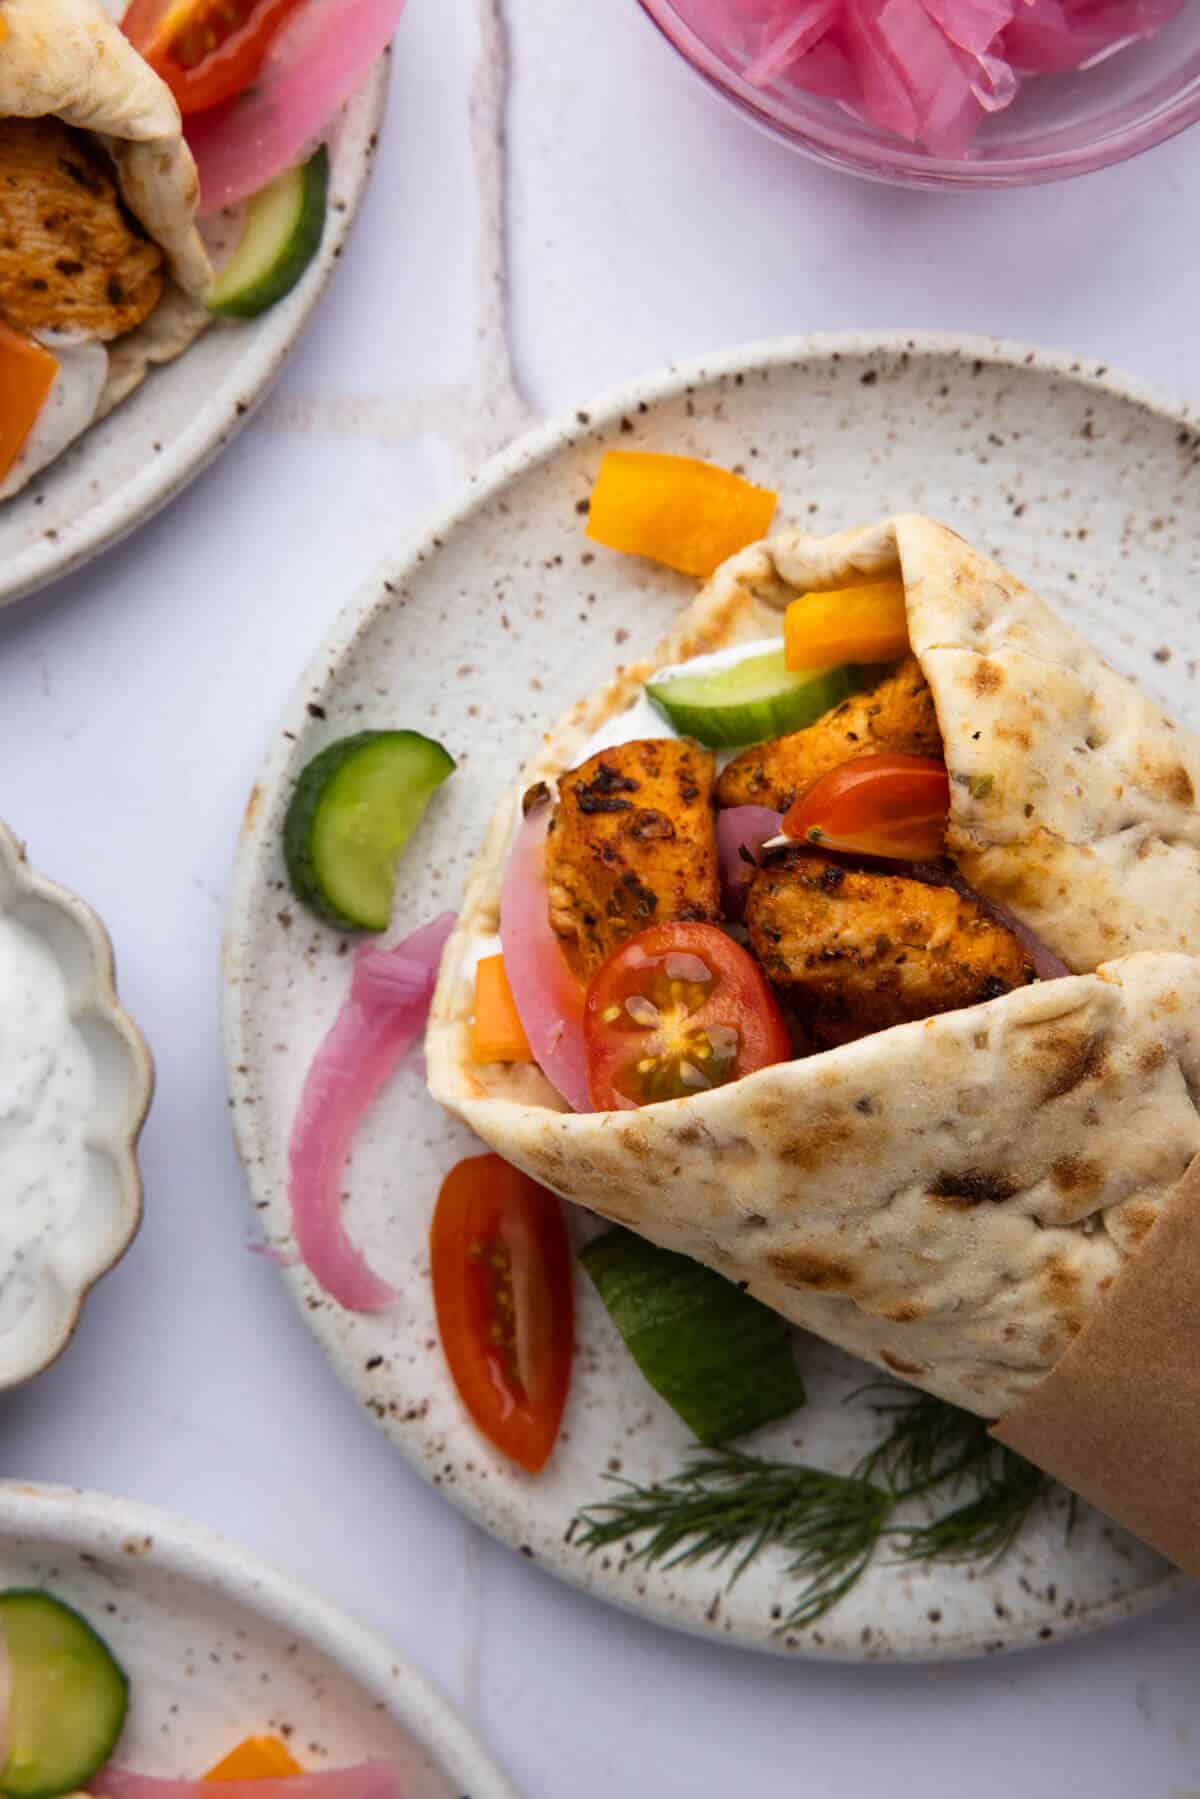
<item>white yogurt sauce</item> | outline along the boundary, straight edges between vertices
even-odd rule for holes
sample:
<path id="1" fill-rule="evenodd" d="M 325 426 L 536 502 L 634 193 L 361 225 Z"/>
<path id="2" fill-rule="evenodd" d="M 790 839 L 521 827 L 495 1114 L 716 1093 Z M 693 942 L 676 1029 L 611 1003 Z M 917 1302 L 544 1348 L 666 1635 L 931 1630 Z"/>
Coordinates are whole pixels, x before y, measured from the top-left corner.
<path id="1" fill-rule="evenodd" d="M 479 964 L 482 960 L 502 954 L 502 942 L 498 934 L 484 934 L 470 941 L 465 949 L 460 966 L 463 975 L 473 980 Z"/>
<path id="2" fill-rule="evenodd" d="M 25 926 L 0 913 L 0 1335 L 13 1329 L 36 1297 L 36 1273 L 45 1257 L 32 1253 L 66 1236 L 86 1197 L 86 1130 L 95 1102 L 95 1067 L 82 1037 L 70 1017 L 64 976 L 52 952 Z"/>
<path id="3" fill-rule="evenodd" d="M 56 459 L 94 421 L 108 372 L 108 354 L 102 342 L 61 339 L 56 333 L 38 333 L 38 339 L 58 360 L 59 368 L 52 387 L 8 475 L 0 485 L 0 501 L 9 498 L 23 488 L 29 480 Z"/>
<path id="4" fill-rule="evenodd" d="M 656 671 L 652 679 L 657 683 L 685 673 L 689 676 L 714 673 L 755 657 L 778 652 L 784 647 L 781 635 L 737 644 Z"/>

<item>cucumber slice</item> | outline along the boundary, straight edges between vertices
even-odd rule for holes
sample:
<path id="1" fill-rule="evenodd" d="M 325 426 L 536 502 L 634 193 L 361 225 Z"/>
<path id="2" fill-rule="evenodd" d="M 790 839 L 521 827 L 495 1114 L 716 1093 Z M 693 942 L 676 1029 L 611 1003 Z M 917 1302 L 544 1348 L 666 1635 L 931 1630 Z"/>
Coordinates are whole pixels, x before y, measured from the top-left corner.
<path id="1" fill-rule="evenodd" d="M 454 769 L 455 761 L 441 745 L 417 732 L 405 730 L 370 730 L 336 741 L 303 768 L 284 821 L 284 854 L 289 879 L 296 897 L 317 916 L 340 928 L 382 932 L 389 923 L 395 883 L 395 864 L 433 793 Z"/>
<path id="2" fill-rule="evenodd" d="M 856 669 L 849 664 L 792 672 L 785 669 L 783 645 L 730 663 L 724 656 L 697 659 L 695 667 L 684 664 L 657 677 L 645 688 L 649 699 L 675 730 L 711 748 L 735 748 L 807 727 L 856 689 Z"/>
<path id="3" fill-rule="evenodd" d="M 618 1226 L 588 1244 L 579 1254 L 608 1311 L 644 1377 L 680 1416 L 702 1444 L 720 1444 L 793 1411 L 805 1402 L 805 1388 L 795 1365 L 787 1325 L 775 1313 L 719 1275 L 687 1257 L 663 1249 Z"/>
<path id="4" fill-rule="evenodd" d="M 206 303 L 209 312 L 228 317 L 252 318 L 274 305 L 295 286 L 319 247 L 325 224 L 329 166 L 327 150 L 323 144 L 306 163 L 286 171 L 249 199 L 243 233 L 237 248 L 210 291 Z"/>
<path id="5" fill-rule="evenodd" d="M 10 1589 L 0 1593 L 0 1622 L 10 1662 L 11 1694 L 8 1722 L 8 1757 L 0 1773 L 0 1792 L 14 1799 L 45 1799 L 80 1789 L 108 1761 L 123 1728 L 128 1704 L 128 1679 L 104 1642 L 78 1612 L 45 1592 L 34 1589 Z"/>

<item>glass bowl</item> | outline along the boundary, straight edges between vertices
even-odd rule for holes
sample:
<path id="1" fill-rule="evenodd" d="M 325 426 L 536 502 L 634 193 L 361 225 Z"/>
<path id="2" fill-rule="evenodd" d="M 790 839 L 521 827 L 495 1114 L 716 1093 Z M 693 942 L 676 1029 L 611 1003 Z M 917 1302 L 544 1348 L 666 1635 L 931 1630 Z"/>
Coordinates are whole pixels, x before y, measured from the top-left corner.
<path id="1" fill-rule="evenodd" d="M 811 95 L 782 78 L 760 88 L 745 81 L 736 47 L 709 40 L 693 21 L 707 12 L 690 0 L 640 0 L 641 6 L 671 44 L 716 92 L 777 140 L 821 162 L 880 182 L 933 189 L 1008 187 L 1059 180 L 1112 165 L 1168 139 L 1200 118 L 1200 0 L 1189 0 L 1181 13 L 1154 37 L 1133 43 L 1083 72 L 1029 77 L 1011 107 L 985 117 L 968 153 L 957 159 L 934 156 L 859 118 L 839 103 Z"/>

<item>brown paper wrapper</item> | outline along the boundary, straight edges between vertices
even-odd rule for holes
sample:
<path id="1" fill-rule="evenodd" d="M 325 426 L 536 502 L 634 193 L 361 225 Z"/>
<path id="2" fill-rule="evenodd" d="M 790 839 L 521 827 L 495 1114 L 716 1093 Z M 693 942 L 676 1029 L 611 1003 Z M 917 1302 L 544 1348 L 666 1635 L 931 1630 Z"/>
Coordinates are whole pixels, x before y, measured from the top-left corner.
<path id="1" fill-rule="evenodd" d="M 1057 1478 L 1195 1577 L 1200 1575 L 1200 1156 L 1196 1157 L 1140 1250 L 1122 1271 L 1104 1305 L 1032 1393 L 993 1427 L 992 1435 Z"/>

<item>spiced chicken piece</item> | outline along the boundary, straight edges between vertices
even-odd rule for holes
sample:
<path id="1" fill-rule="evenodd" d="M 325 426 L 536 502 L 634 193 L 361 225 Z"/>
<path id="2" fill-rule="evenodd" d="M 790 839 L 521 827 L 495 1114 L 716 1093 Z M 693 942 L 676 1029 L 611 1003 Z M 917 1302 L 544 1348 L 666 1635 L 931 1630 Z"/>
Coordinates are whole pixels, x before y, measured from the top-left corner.
<path id="1" fill-rule="evenodd" d="M 976 902 L 948 885 L 934 885 L 906 875 L 855 870 L 796 846 L 769 852 L 751 884 L 746 910 L 750 947 L 779 994 L 793 1004 L 818 1047 L 827 1048 L 898 1024 L 992 999 L 1033 979 L 1034 969 L 1020 941 Z"/>
<path id="2" fill-rule="evenodd" d="M 720 917 L 719 873 L 712 802 L 715 763 L 711 754 L 686 740 L 646 739 L 603 750 L 559 778 L 559 800 L 547 836 L 546 870 L 552 926 L 571 947 L 581 972 L 589 977 L 619 944 L 649 924 L 684 919 L 712 921 Z"/>
<path id="3" fill-rule="evenodd" d="M 941 759 L 943 747 L 932 696 L 916 658 L 910 654 L 871 691 L 851 696 L 809 727 L 748 748 L 727 765 L 717 785 L 718 804 L 725 807 L 754 803 L 783 811 L 821 776 L 845 762 L 867 754 L 900 751 Z"/>
<path id="4" fill-rule="evenodd" d="M 140 325 L 157 305 L 163 289 L 162 250 L 149 240 L 122 204 L 113 169 L 101 151 L 85 135 L 52 118 L 0 120 L 0 318 L 25 335 L 50 331 L 76 333 L 109 342 Z"/>

